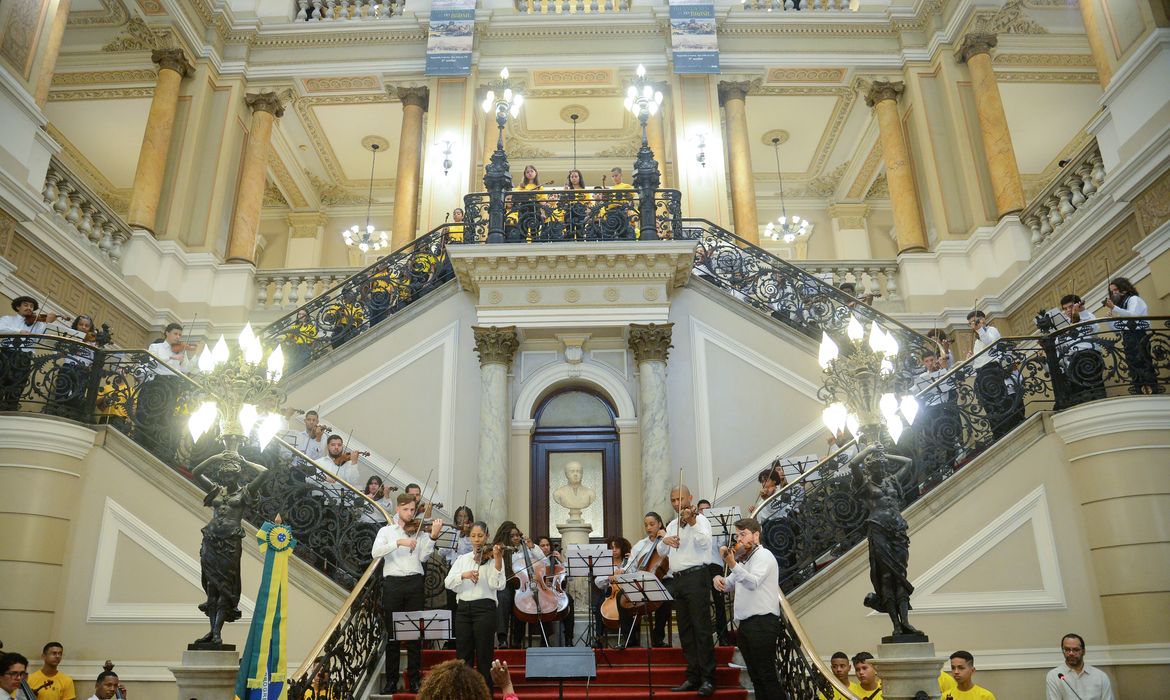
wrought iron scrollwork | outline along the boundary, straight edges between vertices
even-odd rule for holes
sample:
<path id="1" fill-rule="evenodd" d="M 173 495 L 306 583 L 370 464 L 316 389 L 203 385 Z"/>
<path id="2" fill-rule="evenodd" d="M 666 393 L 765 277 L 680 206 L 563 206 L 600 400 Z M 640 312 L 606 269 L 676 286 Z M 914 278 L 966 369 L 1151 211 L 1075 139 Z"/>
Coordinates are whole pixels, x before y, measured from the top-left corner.
<path id="1" fill-rule="evenodd" d="M 923 375 L 915 386 L 920 409 L 914 423 L 888 452 L 912 459 L 914 467 L 903 472 L 899 487 L 903 508 L 919 499 L 1021 423 L 1029 414 L 1039 410 L 1060 411 L 1085 402 L 1113 396 L 1162 393 L 1170 382 L 1170 317 L 1152 317 L 1136 320 L 1097 320 L 1066 327 L 1044 336 L 1005 338 L 946 373 Z M 777 557 L 782 589 L 790 592 L 865 538 L 867 512 L 859 485 L 845 467 L 858 448 L 850 442 L 762 503 L 756 512 L 761 522 L 763 544 Z"/>
<path id="2" fill-rule="evenodd" d="M 117 429 L 205 492 L 210 484 L 191 475 L 189 468 L 222 449 L 218 434 L 210 433 L 193 442 L 186 428 L 186 419 L 204 397 L 203 388 L 144 350 L 105 350 L 68 338 L 38 335 L 0 336 L 0 397 L 7 410 L 44 413 L 92 425 L 105 424 Z M 351 588 L 369 563 L 373 539 L 386 520 L 385 512 L 351 486 L 340 483 L 292 446 L 276 438 L 262 451 L 254 441 L 240 446 L 241 456 L 273 472 L 245 511 L 244 518 L 256 527 L 280 514 L 300 542 L 295 554 L 346 588 Z"/>
<path id="3" fill-rule="evenodd" d="M 453 271 L 445 253 L 450 235 L 459 235 L 458 224 L 444 224 L 395 251 L 266 327 L 261 337 L 268 342 L 281 344 L 288 359 L 286 377 L 314 360 L 345 344 L 410 304 L 417 301 L 453 278 Z"/>
<path id="4" fill-rule="evenodd" d="M 636 240 L 642 237 L 640 222 L 644 194 L 637 189 L 549 190 L 515 190 L 504 193 L 504 243 L 528 243 L 574 241 L 607 241 Z M 659 239 L 674 238 L 681 225 L 681 193 L 676 190 L 652 190 L 654 225 Z M 464 202 L 466 232 L 462 243 L 487 243 L 490 223 L 490 198 L 488 193 L 473 193 L 465 196 Z"/>

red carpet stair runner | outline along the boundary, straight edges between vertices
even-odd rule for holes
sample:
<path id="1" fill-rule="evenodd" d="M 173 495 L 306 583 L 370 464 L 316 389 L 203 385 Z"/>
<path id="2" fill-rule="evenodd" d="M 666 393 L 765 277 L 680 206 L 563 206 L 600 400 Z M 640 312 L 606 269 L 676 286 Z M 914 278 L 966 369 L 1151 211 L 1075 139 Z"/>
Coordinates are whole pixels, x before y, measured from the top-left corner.
<path id="1" fill-rule="evenodd" d="M 565 681 L 563 698 L 576 700 L 588 697 L 609 700 L 641 700 L 649 697 L 647 686 L 648 677 L 652 679 L 655 697 L 672 700 L 689 700 L 697 697 L 696 693 L 671 693 L 670 688 L 684 682 L 686 664 L 680 648 L 653 648 L 650 658 L 650 671 L 648 676 L 646 649 L 596 650 L 597 677 L 590 682 L 587 695 L 585 680 Z M 508 664 L 515 689 L 521 700 L 552 700 L 560 697 L 557 684 L 547 679 L 528 682 L 524 675 L 525 650 L 498 650 L 496 656 Z M 747 691 L 740 685 L 740 669 L 729 666 L 734 651 L 734 647 L 716 647 L 716 693 L 713 697 L 722 700 L 747 700 Z M 456 657 L 454 651 L 423 650 L 424 679 L 428 668 Z M 393 700 L 414 700 L 414 694 L 400 692 L 393 695 Z M 390 696 L 371 695 L 371 698 L 385 698 Z M 497 688 L 495 697 L 502 697 Z M 404 676 L 400 684 L 405 687 Z"/>

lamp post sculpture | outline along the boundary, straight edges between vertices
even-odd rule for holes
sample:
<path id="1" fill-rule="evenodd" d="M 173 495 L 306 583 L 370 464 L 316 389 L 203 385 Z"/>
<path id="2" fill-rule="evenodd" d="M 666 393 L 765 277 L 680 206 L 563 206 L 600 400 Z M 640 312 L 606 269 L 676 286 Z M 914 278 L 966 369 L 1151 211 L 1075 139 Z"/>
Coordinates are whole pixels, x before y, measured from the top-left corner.
<path id="1" fill-rule="evenodd" d="M 888 440 L 897 443 L 918 414 L 918 402 L 912 395 L 899 394 L 900 379 L 893 362 L 900 350 L 896 339 L 875 321 L 871 323 L 868 334 L 855 317 L 851 317 L 847 330 L 848 343 L 843 350 L 824 332 L 818 358 L 824 371 L 824 382 L 820 394 L 828 405 L 823 412 L 823 422 L 834 435 L 847 428 L 858 440 L 861 450 L 847 463 L 869 504 L 867 517 L 870 575 L 873 591 L 863 599 L 866 606 L 889 615 L 893 626 L 893 635 L 882 642 L 924 642 L 927 636 L 909 624 L 910 596 L 914 590 L 908 578 L 909 541 L 906 522 L 901 513 L 903 479 L 912 467 L 912 461 L 904 457 L 887 453 Z M 891 472 L 891 463 L 899 466 Z"/>
<path id="2" fill-rule="evenodd" d="M 232 355 L 222 335 L 211 351 L 205 347 L 198 360 L 199 380 L 210 399 L 203 402 L 188 418 L 188 428 L 195 442 L 218 422 L 224 449 L 192 469 L 195 478 L 203 477 L 213 486 L 203 503 L 212 508 L 212 516 L 204 528 L 200 554 L 202 584 L 207 597 L 198 607 L 209 617 L 210 631 L 190 646 L 201 649 L 223 649 L 221 630 L 224 623 L 238 620 L 241 615 L 238 606 L 241 590 L 240 568 L 244 533 L 242 522 L 244 512 L 273 473 L 241 456 L 238 448 L 255 432 L 261 448 L 265 447 L 283 426 L 283 420 L 278 412 L 287 397 L 277 384 L 283 371 L 284 357 L 279 346 L 264 359 L 264 348 L 248 324 L 239 337 L 240 350 Z M 245 466 L 260 475 L 249 481 L 245 475 Z"/>
<path id="3" fill-rule="evenodd" d="M 523 95 L 513 91 L 510 86 L 508 68 L 501 69 L 499 80 L 491 84 L 482 104 L 484 112 L 490 114 L 494 112 L 498 130 L 498 138 L 496 148 L 485 170 L 484 183 L 489 196 L 489 222 L 487 243 L 504 243 L 504 192 L 512 189 L 512 181 L 509 165 L 503 144 L 503 132 L 509 116 L 517 117 L 523 101 Z"/>
<path id="4" fill-rule="evenodd" d="M 663 95 L 646 78 L 646 72 L 643 65 L 639 65 L 633 82 L 628 89 L 624 105 L 639 119 L 642 136 L 641 146 L 635 159 L 633 184 L 640 194 L 639 215 L 640 227 L 639 238 L 643 240 L 658 239 L 655 211 L 655 192 L 658 188 L 661 180 L 657 162 L 648 144 L 647 127 L 649 118 L 657 113 L 663 100 Z"/>

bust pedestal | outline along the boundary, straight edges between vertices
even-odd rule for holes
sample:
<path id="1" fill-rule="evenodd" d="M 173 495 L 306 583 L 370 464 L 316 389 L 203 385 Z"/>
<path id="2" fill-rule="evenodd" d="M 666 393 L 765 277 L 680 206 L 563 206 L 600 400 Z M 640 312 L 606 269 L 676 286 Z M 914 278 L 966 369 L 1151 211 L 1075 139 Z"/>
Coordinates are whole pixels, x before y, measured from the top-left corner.
<path id="1" fill-rule="evenodd" d="M 583 578 L 569 579 L 568 591 L 573 600 L 575 615 L 584 620 L 584 624 L 592 624 L 592 603 L 590 594 L 593 581 L 587 581 Z M 569 544 L 589 544 L 589 536 L 593 529 L 591 524 L 578 519 L 570 519 L 569 522 L 555 525 L 561 536 L 561 543 L 562 551 L 566 550 Z"/>
<path id="2" fill-rule="evenodd" d="M 916 694 L 923 689 L 932 700 L 940 697 L 938 678 L 940 670 L 945 659 L 936 655 L 933 643 L 926 641 L 915 642 L 891 643 L 883 642 L 877 646 L 875 662 L 878 674 L 882 681 L 882 696 L 888 700 L 914 700 Z"/>
<path id="3" fill-rule="evenodd" d="M 177 682 L 179 700 L 188 700 L 195 697 L 201 700 L 234 700 L 236 681 L 240 666 L 240 656 L 233 648 L 229 650 L 193 650 L 189 649 L 184 652 L 180 666 L 170 668 Z"/>

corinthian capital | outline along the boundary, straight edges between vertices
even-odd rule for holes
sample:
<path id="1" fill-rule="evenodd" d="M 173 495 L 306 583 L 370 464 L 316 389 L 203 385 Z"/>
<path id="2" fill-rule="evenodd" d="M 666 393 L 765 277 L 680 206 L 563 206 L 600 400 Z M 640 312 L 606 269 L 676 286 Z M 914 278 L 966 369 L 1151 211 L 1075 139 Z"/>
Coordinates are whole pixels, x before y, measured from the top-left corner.
<path id="1" fill-rule="evenodd" d="M 268 112 L 279 118 L 283 116 L 284 110 L 280 96 L 274 92 L 263 92 L 261 93 L 251 93 L 245 95 L 246 104 L 251 108 L 253 112 L 261 111 Z"/>
<path id="2" fill-rule="evenodd" d="M 720 106 L 723 106 L 727 100 L 745 100 L 748 93 L 752 85 L 752 81 L 720 81 L 718 84 L 718 95 Z"/>
<path id="3" fill-rule="evenodd" d="M 182 77 L 187 77 L 192 74 L 193 67 L 187 59 L 181 49 L 153 49 L 151 57 L 153 62 L 159 65 L 160 69 L 168 69 L 177 73 Z"/>
<path id="4" fill-rule="evenodd" d="M 396 93 L 401 103 L 405 106 L 416 106 L 421 107 L 425 112 L 428 108 L 429 96 L 429 89 L 424 86 L 419 87 L 400 87 L 396 88 Z"/>
<path id="5" fill-rule="evenodd" d="M 867 106 L 872 107 L 878 103 L 885 100 L 892 100 L 896 101 L 904 91 L 906 85 L 901 81 L 876 80 L 871 83 L 870 87 L 865 96 Z"/>
<path id="6" fill-rule="evenodd" d="M 990 54 L 992 48 L 997 45 L 997 38 L 995 34 L 989 33 L 969 33 L 963 37 L 961 42 L 956 52 L 956 57 L 960 63 L 965 63 L 973 56 L 979 54 Z"/>
<path id="7" fill-rule="evenodd" d="M 633 350 L 636 362 L 655 361 L 666 363 L 671 342 L 673 323 L 661 324 L 630 324 L 629 347 Z"/>
<path id="8" fill-rule="evenodd" d="M 514 354 L 519 345 L 515 326 L 498 327 L 494 326 L 488 327 L 473 326 L 474 338 L 481 365 L 485 365 L 494 363 L 510 366 Z"/>

